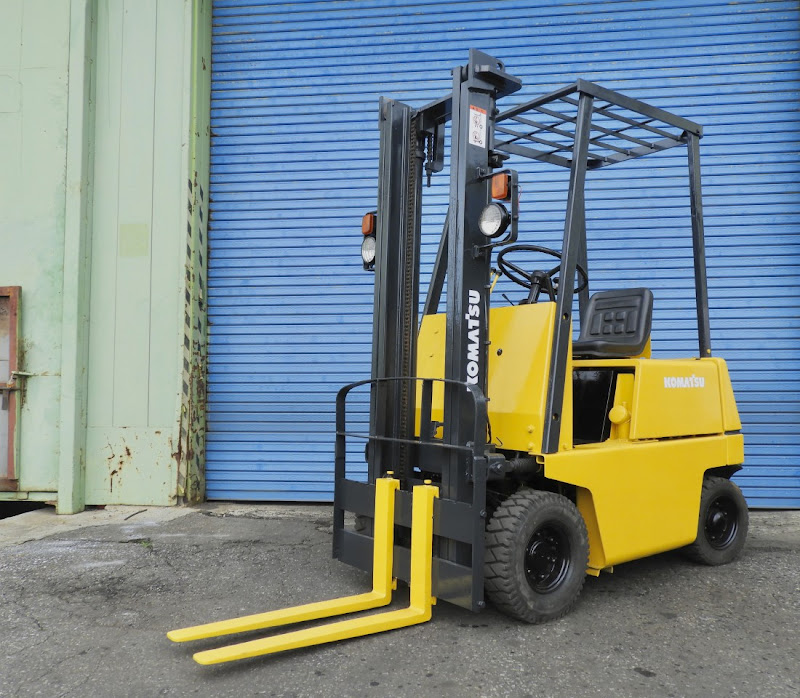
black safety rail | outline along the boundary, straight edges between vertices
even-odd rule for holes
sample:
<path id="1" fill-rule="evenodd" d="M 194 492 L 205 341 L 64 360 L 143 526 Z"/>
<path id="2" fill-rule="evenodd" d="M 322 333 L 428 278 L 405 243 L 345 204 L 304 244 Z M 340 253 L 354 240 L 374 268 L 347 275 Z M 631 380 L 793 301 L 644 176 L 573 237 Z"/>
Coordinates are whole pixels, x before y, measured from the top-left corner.
<path id="1" fill-rule="evenodd" d="M 483 545 L 487 468 L 487 399 L 476 385 L 451 380 L 408 377 L 397 377 L 359 381 L 345 386 L 337 393 L 336 418 L 334 524 L 334 557 L 368 572 L 372 565 L 373 542 L 370 535 L 344 529 L 345 511 L 370 518 L 374 515 L 375 493 L 374 484 L 346 479 L 347 439 L 360 439 L 373 444 L 382 443 L 408 446 L 413 466 L 412 472 L 419 471 L 419 477 L 411 478 L 407 485 L 419 484 L 429 473 L 440 474 L 447 464 L 450 452 L 460 452 L 466 456 L 468 477 L 473 486 L 472 502 L 457 501 L 441 497 L 434 502 L 434 535 L 443 541 L 448 540 L 471 546 L 471 564 L 467 566 L 441 558 L 434 551 L 433 570 L 433 596 L 475 611 L 483 607 Z M 374 390 L 378 385 L 411 381 L 420 388 L 420 435 L 412 438 L 398 438 L 369 433 L 348 432 L 346 428 L 346 404 L 348 395 L 356 388 L 367 386 Z M 463 388 L 470 399 L 474 431 L 471 439 L 463 443 L 448 443 L 434 436 L 440 424 L 431 421 L 434 383 L 448 384 Z M 395 524 L 411 529 L 412 495 L 410 486 L 396 492 Z M 394 551 L 394 575 L 405 581 L 410 580 L 410 549 L 396 540 Z"/>
<path id="2" fill-rule="evenodd" d="M 686 145 L 686 133 L 702 137 L 702 127 L 696 123 L 588 81 L 579 79 L 573 84 L 502 112 L 496 118 L 494 149 L 507 153 L 547 162 L 569 168 L 573 159 L 580 95 L 592 96 L 589 147 L 586 156 L 586 168 L 596 169 L 681 145 Z"/>

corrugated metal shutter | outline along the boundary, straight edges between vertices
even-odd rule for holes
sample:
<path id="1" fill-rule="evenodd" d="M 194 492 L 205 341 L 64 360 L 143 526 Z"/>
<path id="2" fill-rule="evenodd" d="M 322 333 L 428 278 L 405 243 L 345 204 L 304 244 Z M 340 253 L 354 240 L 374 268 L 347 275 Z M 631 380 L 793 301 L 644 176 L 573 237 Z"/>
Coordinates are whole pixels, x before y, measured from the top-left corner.
<path id="1" fill-rule="evenodd" d="M 728 360 L 746 433 L 746 468 L 737 478 L 752 506 L 800 507 L 800 224 L 799 14 L 796 2 L 685 0 L 564 3 L 500 0 L 418 0 L 413 4 L 390 0 L 287 3 L 250 0 L 214 1 L 209 319 L 211 325 L 207 462 L 208 498 L 329 501 L 332 493 L 334 395 L 340 385 L 369 375 L 372 277 L 359 269 L 359 219 L 375 203 L 378 141 L 376 106 L 381 93 L 417 106 L 450 90 L 449 68 L 466 61 L 469 46 L 498 55 L 525 83 L 524 92 L 504 101 L 507 106 L 584 77 L 702 123 L 706 134 L 701 143 L 713 349 Z M 672 151 L 590 174 L 587 198 L 593 289 L 647 284 L 655 293 L 653 348 L 658 356 L 696 355 L 685 156 Z M 551 166 L 523 167 L 525 240 L 559 247 L 567 173 Z M 429 269 L 443 217 L 447 183 L 442 175 L 426 195 L 424 263 Z"/>

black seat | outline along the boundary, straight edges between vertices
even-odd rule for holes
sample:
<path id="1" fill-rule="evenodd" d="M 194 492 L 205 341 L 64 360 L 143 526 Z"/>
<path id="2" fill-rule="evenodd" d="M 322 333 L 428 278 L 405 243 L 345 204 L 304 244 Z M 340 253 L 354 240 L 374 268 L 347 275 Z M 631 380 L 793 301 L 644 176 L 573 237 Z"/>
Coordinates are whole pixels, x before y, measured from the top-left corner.
<path id="1" fill-rule="evenodd" d="M 598 292 L 591 296 L 578 340 L 573 343 L 573 355 L 577 357 L 592 358 L 619 358 L 636 356 L 642 353 L 650 337 L 653 305 L 653 294 L 648 288 L 630 289 Z"/>

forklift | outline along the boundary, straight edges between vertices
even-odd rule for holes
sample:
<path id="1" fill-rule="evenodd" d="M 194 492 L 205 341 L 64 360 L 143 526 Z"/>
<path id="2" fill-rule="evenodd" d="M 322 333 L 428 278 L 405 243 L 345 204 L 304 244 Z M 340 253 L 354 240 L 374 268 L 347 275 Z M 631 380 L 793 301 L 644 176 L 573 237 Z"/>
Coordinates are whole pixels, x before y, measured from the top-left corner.
<path id="1" fill-rule="evenodd" d="M 172 631 L 169 638 L 181 642 L 291 624 L 387 606 L 399 579 L 410 586 L 408 607 L 339 621 L 196 653 L 193 658 L 201 664 L 224 662 L 366 635 L 428 621 L 439 599 L 478 613 L 488 602 L 507 615 L 532 624 L 560 618 L 573 609 L 586 579 L 625 562 L 679 548 L 704 565 L 727 564 L 740 554 L 748 531 L 748 505 L 730 477 L 742 467 L 744 452 L 741 425 L 725 360 L 711 355 L 699 158 L 700 124 L 584 80 L 502 111 L 497 103 L 523 85 L 497 58 L 472 48 L 468 64 L 454 68 L 452 92 L 418 109 L 384 97 L 379 102 L 380 146 L 377 208 L 362 220 L 362 264 L 375 275 L 371 379 L 344 386 L 337 395 L 333 555 L 342 562 L 373 573 L 371 592 Z M 682 359 L 650 358 L 654 294 L 647 288 L 590 291 L 584 195 L 587 172 L 674 148 L 687 148 L 699 356 Z M 542 162 L 570 170 L 561 250 L 520 241 L 519 173 L 508 165 L 518 160 Z M 419 292 L 423 179 L 445 170 L 446 124 L 450 123 L 448 209 L 424 303 Z M 369 395 L 369 432 L 348 429 L 348 398 L 361 390 Z M 510 303 L 491 297 L 500 275 L 523 289 L 522 297 Z M 347 475 L 354 442 L 364 444 L 367 481 Z"/>

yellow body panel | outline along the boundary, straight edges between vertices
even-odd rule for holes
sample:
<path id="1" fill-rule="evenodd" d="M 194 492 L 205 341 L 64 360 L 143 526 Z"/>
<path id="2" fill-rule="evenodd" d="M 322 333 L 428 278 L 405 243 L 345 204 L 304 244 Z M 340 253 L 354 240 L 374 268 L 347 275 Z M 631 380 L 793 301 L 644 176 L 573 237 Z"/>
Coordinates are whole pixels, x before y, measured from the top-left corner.
<path id="1" fill-rule="evenodd" d="M 417 352 L 417 375 L 421 378 L 443 378 L 445 369 L 445 358 L 446 316 L 442 314 L 424 316 L 421 325 L 418 337 Z M 433 387 L 431 417 L 432 421 L 443 422 L 443 408 L 444 400 L 442 383 L 434 383 Z M 415 433 L 419 435 L 420 427 L 421 393 L 418 385 L 416 393 L 416 412 Z M 441 438 L 441 429 L 437 435 Z"/>
<path id="2" fill-rule="evenodd" d="M 488 407 L 493 443 L 501 448 L 525 451 L 538 452 L 541 446 L 555 307 L 551 301 L 537 304 L 492 308 L 490 312 L 489 332 L 488 393 L 491 398 Z M 421 378 L 443 378 L 444 372 L 446 317 L 442 314 L 423 317 L 418 342 L 417 375 Z M 443 393 L 442 384 L 434 385 L 431 418 L 435 421 L 443 421 Z M 562 420 L 561 449 L 572 448 L 572 420 L 567 418 Z M 564 415 L 572 415 L 572 385 L 569 381 L 564 394 Z M 417 434 L 419 432 L 420 396 L 417 390 Z M 567 376 L 572 374 L 568 365 Z"/>
<path id="3" fill-rule="evenodd" d="M 738 433 L 734 434 L 728 434 L 726 442 L 727 450 L 726 465 L 741 465 L 744 461 L 744 439 L 742 433 Z"/>
<path id="4" fill-rule="evenodd" d="M 632 369 L 635 377 L 633 395 L 628 406 L 631 412 L 630 439 L 637 440 L 715 434 L 739 430 L 741 426 L 726 363 L 721 358 L 687 359 L 577 359 L 573 361 L 574 368 L 605 368 L 616 367 Z"/>
<path id="5" fill-rule="evenodd" d="M 741 423 L 736 405 L 732 384 L 729 375 L 726 363 L 722 358 L 711 358 L 705 360 L 715 362 L 719 370 L 720 390 L 720 397 L 722 404 L 723 427 L 726 432 L 731 431 L 736 431 L 741 429 Z"/>
<path id="6" fill-rule="evenodd" d="M 729 462 L 730 441 L 743 441 L 740 434 L 669 440 L 636 442 L 609 440 L 603 443 L 577 446 L 573 450 L 544 456 L 545 476 L 554 480 L 576 485 L 578 489 L 577 505 L 586 522 L 590 538 L 590 568 L 598 569 L 683 546 L 696 539 L 701 487 L 704 474 L 708 468 L 726 465 L 735 465 L 742 461 Z"/>
<path id="7" fill-rule="evenodd" d="M 706 434 L 717 434 L 723 432 L 722 410 L 718 367 L 714 361 L 689 359 L 679 360 L 663 360 L 643 359 L 637 362 L 630 439 L 648 439 Z"/>
<path id="8" fill-rule="evenodd" d="M 742 434 L 730 434 L 741 427 L 727 368 L 723 359 L 650 359 L 650 342 L 639 357 L 614 359 L 568 359 L 559 453 L 541 455 L 542 430 L 555 308 L 553 303 L 544 303 L 492 309 L 490 313 L 490 338 L 488 380 L 489 417 L 493 442 L 498 448 L 527 452 L 542 458 L 546 478 L 577 486 L 576 503 L 586 522 L 590 544 L 590 570 L 596 571 L 613 565 L 690 544 L 696 538 L 701 488 L 705 472 L 711 468 L 740 465 L 744 459 Z M 620 368 L 613 403 L 610 438 L 600 443 L 572 445 L 573 402 L 572 375 L 576 368 Z M 444 370 L 445 316 L 426 316 L 420 332 L 418 374 L 422 377 L 443 377 Z M 442 421 L 442 394 L 435 392 L 431 419 Z"/>

